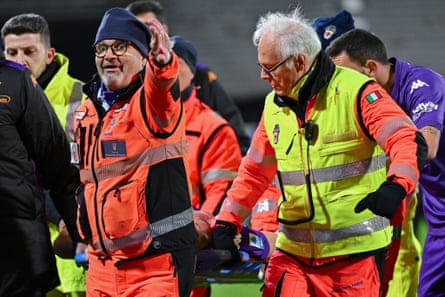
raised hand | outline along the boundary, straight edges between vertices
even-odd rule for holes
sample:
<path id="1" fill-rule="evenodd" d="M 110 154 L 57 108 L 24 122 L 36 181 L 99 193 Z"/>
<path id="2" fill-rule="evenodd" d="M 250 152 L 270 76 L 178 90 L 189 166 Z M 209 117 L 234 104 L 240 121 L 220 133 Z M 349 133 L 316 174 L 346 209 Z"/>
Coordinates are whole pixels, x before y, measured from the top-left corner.
<path id="1" fill-rule="evenodd" d="M 162 65 L 166 64 L 170 61 L 171 57 L 172 45 L 168 34 L 158 20 L 154 18 L 149 21 L 148 25 L 150 30 L 152 34 L 150 45 L 152 53 L 154 58 L 158 63 Z"/>

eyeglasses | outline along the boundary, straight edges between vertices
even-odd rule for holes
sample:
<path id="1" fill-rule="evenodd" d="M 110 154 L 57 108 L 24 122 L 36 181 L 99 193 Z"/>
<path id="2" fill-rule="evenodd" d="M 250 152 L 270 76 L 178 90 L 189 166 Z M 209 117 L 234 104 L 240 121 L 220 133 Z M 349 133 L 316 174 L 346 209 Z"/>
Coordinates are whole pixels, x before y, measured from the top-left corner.
<path id="1" fill-rule="evenodd" d="M 115 42 L 111 45 L 108 45 L 104 43 L 99 43 L 93 46 L 94 48 L 95 56 L 99 58 L 103 58 L 106 54 L 109 48 L 111 48 L 112 53 L 117 56 L 121 56 L 125 54 L 130 44 L 130 42 L 126 41 L 124 42 Z"/>
<path id="2" fill-rule="evenodd" d="M 277 64 L 270 68 L 267 68 L 263 67 L 258 61 L 258 64 L 262 71 L 264 71 L 267 75 L 271 77 L 273 76 L 272 73 L 276 70 L 282 65 L 284 64 L 293 57 L 294 57 L 294 55 L 290 55 L 292 56 L 289 56 Z"/>

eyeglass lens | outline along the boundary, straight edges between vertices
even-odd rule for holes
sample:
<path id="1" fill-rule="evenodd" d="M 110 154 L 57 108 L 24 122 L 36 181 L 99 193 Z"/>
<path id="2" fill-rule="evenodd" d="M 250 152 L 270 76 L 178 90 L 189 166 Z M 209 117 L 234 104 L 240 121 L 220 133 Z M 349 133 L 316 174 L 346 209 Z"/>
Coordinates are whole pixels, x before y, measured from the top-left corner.
<path id="1" fill-rule="evenodd" d="M 282 65 L 287 62 L 287 61 L 293 57 L 293 55 L 291 55 L 281 61 L 272 67 L 271 68 L 267 68 L 263 67 L 260 63 L 258 63 L 259 67 L 267 74 L 270 76 L 272 76 L 272 73 L 276 70 Z"/>
<path id="2" fill-rule="evenodd" d="M 128 46 L 128 42 L 120 42 L 116 43 L 116 42 L 111 45 L 108 45 L 104 43 L 99 43 L 95 45 L 94 49 L 95 51 L 95 55 L 100 58 L 104 57 L 109 47 L 115 56 L 122 56 L 127 50 Z"/>

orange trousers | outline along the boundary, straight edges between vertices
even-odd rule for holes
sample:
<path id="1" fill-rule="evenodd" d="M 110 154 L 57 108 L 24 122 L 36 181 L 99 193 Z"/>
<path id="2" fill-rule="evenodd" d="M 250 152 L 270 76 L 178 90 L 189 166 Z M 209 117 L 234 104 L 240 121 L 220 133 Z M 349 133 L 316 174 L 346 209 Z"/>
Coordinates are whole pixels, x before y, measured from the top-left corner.
<path id="1" fill-rule="evenodd" d="M 322 297 L 326 296 L 357 297 L 377 297 L 381 296 L 381 287 L 380 274 L 376 262 L 376 257 L 370 256 L 340 260 L 321 266 L 315 267 L 302 264 L 294 258 L 278 250 L 275 250 L 267 266 L 265 280 L 265 284 L 262 297 L 306 297 L 313 296 Z"/>
<path id="2" fill-rule="evenodd" d="M 178 255 L 182 260 L 177 259 L 170 253 L 166 253 L 154 256 L 146 257 L 115 266 L 113 260 L 100 260 L 96 257 L 92 255 L 89 256 L 89 265 L 86 280 L 86 289 L 88 297 L 181 297 L 188 297 L 193 283 L 194 259 L 194 251 L 193 249 L 188 258 L 185 254 Z M 178 261 L 188 266 L 178 267 Z"/>

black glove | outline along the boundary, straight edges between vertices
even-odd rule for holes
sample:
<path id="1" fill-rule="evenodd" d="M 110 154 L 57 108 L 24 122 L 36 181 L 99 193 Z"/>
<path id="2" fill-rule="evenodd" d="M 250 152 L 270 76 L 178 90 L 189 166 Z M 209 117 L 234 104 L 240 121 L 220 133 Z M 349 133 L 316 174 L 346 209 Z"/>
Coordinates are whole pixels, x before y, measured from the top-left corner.
<path id="1" fill-rule="evenodd" d="M 406 195 L 406 192 L 402 186 L 397 183 L 393 182 L 391 177 L 389 180 L 384 182 L 377 191 L 369 194 L 357 204 L 355 208 L 355 212 L 357 213 L 361 212 L 367 208 L 377 215 L 392 219 L 394 216 L 400 203 Z"/>
<path id="2" fill-rule="evenodd" d="M 235 246 L 234 238 L 237 232 L 236 227 L 233 223 L 217 220 L 215 224 L 215 228 L 213 229 L 212 240 L 213 246 L 215 249 L 228 250 L 231 254 L 231 260 L 226 263 L 229 265 L 237 264 L 241 262 L 240 254 L 236 245 Z"/>

